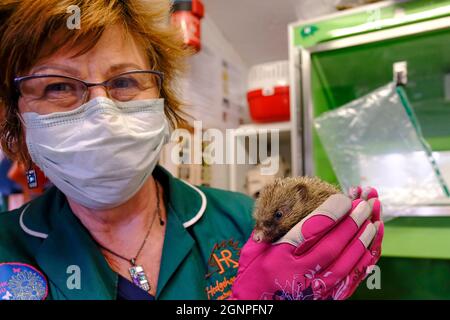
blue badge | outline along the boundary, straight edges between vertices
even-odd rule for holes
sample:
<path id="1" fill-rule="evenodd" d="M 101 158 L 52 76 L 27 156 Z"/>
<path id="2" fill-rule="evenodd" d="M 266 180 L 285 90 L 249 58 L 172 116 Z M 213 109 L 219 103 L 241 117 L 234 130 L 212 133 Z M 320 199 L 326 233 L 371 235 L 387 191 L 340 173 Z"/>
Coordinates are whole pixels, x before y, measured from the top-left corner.
<path id="1" fill-rule="evenodd" d="M 0 300 L 43 300 L 47 297 L 48 291 L 48 284 L 43 274 L 31 265 L 19 263 L 0 263 Z"/>

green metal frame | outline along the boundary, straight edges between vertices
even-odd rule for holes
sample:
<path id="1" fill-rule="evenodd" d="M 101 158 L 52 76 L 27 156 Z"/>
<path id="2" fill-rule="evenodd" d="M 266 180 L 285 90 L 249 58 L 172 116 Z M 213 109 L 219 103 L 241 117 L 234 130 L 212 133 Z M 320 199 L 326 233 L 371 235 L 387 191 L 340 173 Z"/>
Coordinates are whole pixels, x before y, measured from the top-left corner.
<path id="1" fill-rule="evenodd" d="M 314 117 L 332 108 L 337 107 L 352 99 L 362 95 L 392 80 L 392 66 L 376 66 L 372 57 L 368 54 L 365 69 L 375 73 L 381 73 L 385 75 L 358 92 L 336 95 L 328 88 L 321 88 L 320 96 L 314 93 L 329 71 L 315 58 L 329 56 L 330 62 L 329 67 L 341 49 L 347 48 L 356 52 L 362 47 L 383 42 L 400 42 L 404 39 L 427 37 L 431 35 L 437 40 L 450 30 L 450 1 L 416 0 L 418 1 L 387 1 L 310 21 L 296 23 L 289 25 L 291 96 L 291 125 L 292 169 L 293 175 L 317 174 L 328 181 L 337 182 L 326 154 L 320 146 L 320 142 L 312 127 Z M 382 257 L 379 264 L 382 272 L 383 290 L 369 290 L 362 285 L 353 298 L 360 299 L 379 298 L 383 299 L 398 298 L 425 299 L 450 298 L 450 251 L 450 206 L 430 207 L 409 208 L 412 215 L 427 217 L 405 217 L 392 220 L 386 223 Z M 436 135 L 427 139 L 433 150 L 450 150 L 450 140 L 444 131 L 443 136 Z M 432 61 L 427 65 L 420 61 L 411 61 L 411 80 L 418 73 L 433 72 Z M 407 85 L 405 89 L 420 120 L 420 112 L 423 107 L 414 95 L 414 90 Z M 356 79 L 363 77 L 362 70 L 355 68 L 349 72 Z M 393 63 L 402 58 L 401 52 L 393 56 Z M 436 128 L 421 127 L 427 132 Z M 444 52 L 450 52 L 450 48 L 443 47 Z M 441 44 L 447 46 L 448 40 Z M 422 64 L 423 68 L 415 68 Z"/>

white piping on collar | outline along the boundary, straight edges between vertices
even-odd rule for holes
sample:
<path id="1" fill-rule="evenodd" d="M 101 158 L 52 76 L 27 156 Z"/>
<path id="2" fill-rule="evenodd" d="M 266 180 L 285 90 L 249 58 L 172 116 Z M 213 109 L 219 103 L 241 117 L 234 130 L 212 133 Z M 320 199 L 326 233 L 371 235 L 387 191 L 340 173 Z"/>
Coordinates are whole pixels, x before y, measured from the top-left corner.
<path id="1" fill-rule="evenodd" d="M 180 178 L 181 181 L 193 189 L 200 195 L 202 202 L 201 206 L 199 210 L 195 216 L 191 219 L 183 223 L 183 228 L 187 228 L 198 222 L 203 215 L 206 209 L 207 204 L 207 200 L 205 195 L 200 189 L 181 179 Z"/>
<path id="2" fill-rule="evenodd" d="M 28 204 L 22 211 L 20 215 L 19 222 L 20 226 L 24 232 L 28 234 L 29 235 L 40 238 L 45 239 L 48 237 L 48 234 L 43 233 L 31 230 L 25 225 L 23 221 L 23 217 L 27 209 L 29 208 L 30 204 Z"/>
<path id="3" fill-rule="evenodd" d="M 204 213 L 206 209 L 207 201 L 205 194 L 198 188 L 185 181 L 180 179 L 184 183 L 196 191 L 200 195 L 202 202 L 201 206 L 199 210 L 193 218 L 183 223 L 183 228 L 187 228 L 193 225 L 200 220 Z M 20 226 L 25 233 L 32 236 L 44 239 L 48 238 L 48 234 L 43 233 L 31 230 L 25 225 L 23 221 L 23 217 L 28 208 L 29 208 L 30 204 L 28 204 L 22 211 L 20 215 L 19 222 Z"/>

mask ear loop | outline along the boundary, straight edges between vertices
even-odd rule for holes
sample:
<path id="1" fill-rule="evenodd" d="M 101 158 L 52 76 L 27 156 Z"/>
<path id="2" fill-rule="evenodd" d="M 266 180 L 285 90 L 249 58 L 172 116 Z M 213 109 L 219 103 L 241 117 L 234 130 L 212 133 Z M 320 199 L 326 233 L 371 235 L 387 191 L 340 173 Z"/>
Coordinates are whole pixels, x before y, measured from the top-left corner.
<path id="1" fill-rule="evenodd" d="M 38 177 L 32 161 L 29 162 L 28 170 L 25 171 L 25 175 L 29 189 L 34 189 L 38 187 Z M 16 114 L 23 127 L 24 129 L 25 127 L 25 122 L 20 112 L 16 111 Z"/>

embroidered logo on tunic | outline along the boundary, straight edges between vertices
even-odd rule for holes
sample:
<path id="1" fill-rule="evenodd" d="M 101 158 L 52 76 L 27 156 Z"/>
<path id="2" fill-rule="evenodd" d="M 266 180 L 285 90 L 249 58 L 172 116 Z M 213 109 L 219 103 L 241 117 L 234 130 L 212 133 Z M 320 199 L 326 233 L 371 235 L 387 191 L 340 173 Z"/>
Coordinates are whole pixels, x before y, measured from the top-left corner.
<path id="1" fill-rule="evenodd" d="M 228 298 L 231 294 L 231 287 L 234 282 L 239 265 L 238 262 L 241 248 L 238 241 L 234 241 L 230 239 L 215 244 L 212 250 L 208 263 L 208 271 L 206 278 L 208 285 L 205 289 L 209 300 L 222 300 Z"/>
<path id="2" fill-rule="evenodd" d="M 37 270 L 37 269 L 30 265 L 19 263 L 2 263 L 0 266 L 0 300 L 43 300 L 47 297 L 48 291 L 48 287 L 47 282 L 43 274 Z"/>

